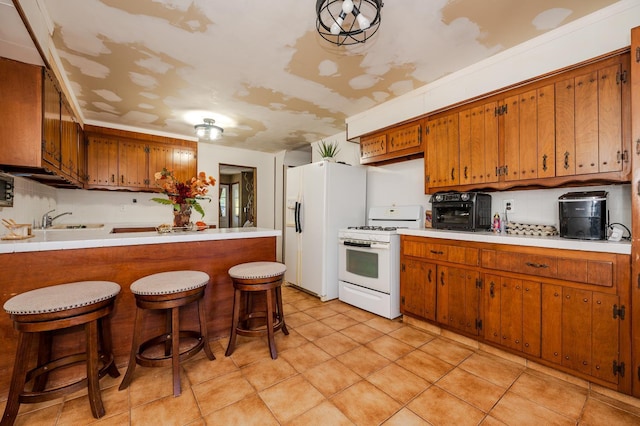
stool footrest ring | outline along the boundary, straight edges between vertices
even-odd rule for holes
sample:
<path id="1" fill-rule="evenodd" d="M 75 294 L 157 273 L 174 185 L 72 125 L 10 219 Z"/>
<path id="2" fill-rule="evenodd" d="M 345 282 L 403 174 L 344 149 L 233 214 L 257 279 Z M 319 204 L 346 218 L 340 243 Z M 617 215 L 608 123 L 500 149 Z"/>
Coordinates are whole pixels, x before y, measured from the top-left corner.
<path id="1" fill-rule="evenodd" d="M 164 334 L 151 338 L 142 343 L 136 357 L 137 364 L 145 367 L 164 366 L 171 365 L 172 361 L 172 353 L 166 353 L 162 356 L 153 357 L 144 355 L 145 352 L 151 348 L 166 344 L 167 342 L 171 342 L 171 333 L 164 333 Z M 204 346 L 204 340 L 202 335 L 198 331 L 180 330 L 179 337 L 180 340 L 193 339 L 197 340 L 192 346 L 180 352 L 178 361 L 182 362 L 190 358 L 199 352 Z"/>

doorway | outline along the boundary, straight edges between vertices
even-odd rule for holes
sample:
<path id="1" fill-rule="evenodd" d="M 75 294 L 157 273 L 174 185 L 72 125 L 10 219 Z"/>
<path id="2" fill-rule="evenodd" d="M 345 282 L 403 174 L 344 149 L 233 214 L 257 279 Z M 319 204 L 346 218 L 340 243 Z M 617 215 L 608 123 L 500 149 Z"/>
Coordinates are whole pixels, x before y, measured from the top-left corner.
<path id="1" fill-rule="evenodd" d="M 251 167 L 225 164 L 219 164 L 219 228 L 250 227 L 256 226 L 256 182 L 257 171 L 255 167 Z"/>

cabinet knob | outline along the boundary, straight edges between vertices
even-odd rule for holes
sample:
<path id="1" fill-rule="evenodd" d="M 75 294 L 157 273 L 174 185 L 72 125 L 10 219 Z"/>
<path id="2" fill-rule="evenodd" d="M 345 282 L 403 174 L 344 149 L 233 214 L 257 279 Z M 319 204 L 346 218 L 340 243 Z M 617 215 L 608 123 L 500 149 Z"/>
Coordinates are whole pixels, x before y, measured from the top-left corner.
<path id="1" fill-rule="evenodd" d="M 559 355 L 558 352 L 554 352 L 553 354 L 554 356 L 558 356 Z"/>

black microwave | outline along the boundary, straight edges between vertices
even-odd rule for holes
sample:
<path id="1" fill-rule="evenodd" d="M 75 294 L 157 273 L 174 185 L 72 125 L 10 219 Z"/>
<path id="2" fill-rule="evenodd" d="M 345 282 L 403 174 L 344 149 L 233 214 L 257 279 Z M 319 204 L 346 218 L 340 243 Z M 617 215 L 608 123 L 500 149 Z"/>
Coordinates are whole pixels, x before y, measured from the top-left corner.
<path id="1" fill-rule="evenodd" d="M 0 173 L 0 207 L 13 207 L 14 193 L 14 176 L 4 173 Z"/>
<path id="2" fill-rule="evenodd" d="M 491 228 L 492 217 L 491 212 L 491 196 L 488 194 L 473 192 L 439 192 L 432 195 L 430 199 L 432 206 L 432 226 L 436 229 L 440 229 L 470 231 L 487 230 Z"/>

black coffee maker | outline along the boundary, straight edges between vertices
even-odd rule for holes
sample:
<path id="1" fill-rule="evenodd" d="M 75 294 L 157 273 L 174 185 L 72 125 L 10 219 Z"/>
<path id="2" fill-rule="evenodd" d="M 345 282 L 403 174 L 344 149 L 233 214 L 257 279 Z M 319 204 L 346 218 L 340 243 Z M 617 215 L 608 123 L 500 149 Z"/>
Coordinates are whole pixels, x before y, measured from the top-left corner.
<path id="1" fill-rule="evenodd" d="M 592 191 L 590 192 L 573 192 L 567 193 L 559 197 L 559 212 L 560 228 L 559 232 L 561 237 L 567 238 L 589 240 L 605 240 L 607 237 L 606 221 L 607 211 L 607 199 L 608 193 L 605 191 Z"/>

